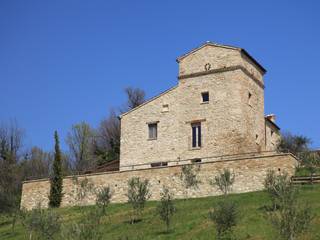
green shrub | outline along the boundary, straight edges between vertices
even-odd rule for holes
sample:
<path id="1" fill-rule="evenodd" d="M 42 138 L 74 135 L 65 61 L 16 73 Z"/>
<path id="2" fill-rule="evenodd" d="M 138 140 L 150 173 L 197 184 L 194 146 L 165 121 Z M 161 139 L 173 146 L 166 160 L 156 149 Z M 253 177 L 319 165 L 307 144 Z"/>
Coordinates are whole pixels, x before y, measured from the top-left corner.
<path id="1" fill-rule="evenodd" d="M 142 181 L 137 177 L 132 177 L 128 182 L 128 194 L 127 192 L 128 201 L 132 206 L 134 215 L 131 218 L 131 223 L 135 222 L 140 218 L 142 213 L 145 206 L 146 201 L 150 198 L 149 185 L 149 181 L 146 179 Z"/>
<path id="2" fill-rule="evenodd" d="M 183 165 L 181 169 L 181 171 L 180 178 L 185 188 L 185 197 L 187 200 L 188 196 L 188 190 L 192 188 L 195 189 L 197 189 L 199 184 L 201 183 L 201 182 L 198 177 L 198 174 L 200 170 L 200 165 Z"/>
<path id="3" fill-rule="evenodd" d="M 287 173 L 276 174 L 274 170 L 269 170 L 265 179 L 264 186 L 272 201 L 272 209 L 275 210 L 279 207 L 284 204 L 284 203 L 293 192 L 292 191 L 292 187 Z"/>
<path id="4" fill-rule="evenodd" d="M 233 184 L 235 181 L 235 174 L 233 173 L 228 169 L 224 169 L 219 175 L 215 177 L 214 181 L 210 181 L 211 185 L 214 185 L 218 187 L 220 191 L 222 191 L 224 195 L 227 195 L 231 190 L 231 188 Z"/>
<path id="5" fill-rule="evenodd" d="M 302 205 L 298 200 L 299 196 L 299 192 L 297 188 L 291 184 L 290 179 L 287 173 L 284 173 L 276 175 L 274 171 L 268 171 L 267 176 L 265 180 L 265 186 L 269 195 L 272 200 L 273 206 L 273 211 L 269 213 L 270 220 L 277 231 L 282 238 L 288 240 L 292 240 L 297 239 L 297 237 L 308 230 L 309 225 L 313 218 L 312 209 L 307 205 Z"/>
<path id="6" fill-rule="evenodd" d="M 21 211 L 21 216 L 20 214 L 22 224 L 27 230 L 29 234 L 29 239 L 33 239 L 33 236 L 42 239 L 53 240 L 55 235 L 56 236 L 59 234 L 61 225 L 60 217 L 55 211 L 51 209 L 47 210 L 42 209 L 39 205 L 37 208 L 30 211 Z"/>
<path id="7" fill-rule="evenodd" d="M 67 240 L 98 240 L 103 239 L 102 227 L 101 222 L 102 213 L 100 209 L 94 207 L 87 211 L 83 211 L 81 221 L 77 222 L 74 222 L 67 226 L 66 226 L 62 232 L 62 239 Z"/>
<path id="8" fill-rule="evenodd" d="M 84 205 L 85 202 L 84 201 L 88 195 L 94 193 L 94 185 L 88 178 L 80 179 L 76 176 L 74 176 L 73 179 L 73 183 L 76 187 L 76 191 L 75 198 L 78 206 L 80 206 Z"/>
<path id="9" fill-rule="evenodd" d="M 166 230 L 168 233 L 170 227 L 171 219 L 176 210 L 173 200 L 173 195 L 169 190 L 167 187 L 163 186 L 163 189 L 161 193 L 161 197 L 160 202 L 157 208 L 157 211 L 159 215 L 161 220 L 166 224 Z"/>
<path id="10" fill-rule="evenodd" d="M 312 220 L 314 216 L 311 208 L 307 205 L 301 205 L 297 199 L 298 195 L 298 191 L 292 187 L 290 187 L 290 191 L 286 192 L 284 196 L 282 196 L 283 201 L 282 201 L 278 211 L 270 212 L 270 219 L 273 225 L 278 231 L 279 235 L 283 238 L 287 240 L 292 240 L 297 239 L 298 236 L 307 231 Z"/>
<path id="11" fill-rule="evenodd" d="M 238 212 L 236 204 L 233 201 L 226 199 L 218 202 L 215 206 L 213 210 L 209 212 L 209 219 L 214 222 L 214 223 L 216 227 L 216 235 L 217 239 L 233 239 L 233 229 L 237 224 L 238 216 Z"/>
<path id="12" fill-rule="evenodd" d="M 112 193 L 110 187 L 108 186 L 109 187 L 104 187 L 98 190 L 97 189 L 96 196 L 96 205 L 102 210 L 102 214 L 106 214 L 106 209 L 110 202 L 112 195 Z"/>

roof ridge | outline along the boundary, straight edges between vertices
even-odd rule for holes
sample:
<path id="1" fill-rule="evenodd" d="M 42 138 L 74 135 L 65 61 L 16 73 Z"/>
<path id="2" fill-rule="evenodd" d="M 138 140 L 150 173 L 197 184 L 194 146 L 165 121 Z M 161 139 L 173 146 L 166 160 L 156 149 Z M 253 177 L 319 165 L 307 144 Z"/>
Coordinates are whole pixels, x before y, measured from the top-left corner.
<path id="1" fill-rule="evenodd" d="M 263 74 L 266 73 L 266 69 L 256 60 L 243 48 L 238 47 L 229 45 L 215 43 L 210 41 L 206 41 L 206 42 L 193 49 L 186 53 L 178 57 L 176 60 L 178 63 L 184 58 L 197 51 L 206 46 L 213 46 L 225 48 L 230 49 L 237 50 L 244 54 L 255 64 L 261 69 Z"/>

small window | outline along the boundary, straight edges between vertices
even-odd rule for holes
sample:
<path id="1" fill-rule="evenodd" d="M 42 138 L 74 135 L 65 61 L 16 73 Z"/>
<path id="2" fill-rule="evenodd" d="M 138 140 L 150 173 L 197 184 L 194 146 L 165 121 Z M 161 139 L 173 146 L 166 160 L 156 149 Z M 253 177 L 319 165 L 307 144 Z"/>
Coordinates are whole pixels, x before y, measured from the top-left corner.
<path id="1" fill-rule="evenodd" d="M 195 158 L 190 161 L 193 163 L 198 163 L 202 162 L 202 159 L 200 158 Z"/>
<path id="2" fill-rule="evenodd" d="M 169 164 L 166 162 L 154 162 L 156 163 L 151 163 L 151 167 L 157 167 L 166 166 Z"/>
<path id="3" fill-rule="evenodd" d="M 164 104 L 162 107 L 162 112 L 168 112 L 169 110 L 169 105 L 168 104 Z"/>
<path id="4" fill-rule="evenodd" d="M 201 92 L 202 98 L 202 102 L 205 103 L 209 102 L 209 92 L 203 92 L 202 94 Z"/>
<path id="5" fill-rule="evenodd" d="M 252 93 L 249 91 L 248 94 L 248 104 L 251 106 Z"/>
<path id="6" fill-rule="evenodd" d="M 149 125 L 148 123 L 149 135 L 149 139 L 157 139 L 157 123 L 150 123 Z"/>
<path id="7" fill-rule="evenodd" d="M 195 123 L 191 125 L 192 129 L 192 148 L 200 148 L 201 146 L 201 142 L 202 138 L 201 133 L 201 123 Z"/>
<path id="8" fill-rule="evenodd" d="M 271 130 L 271 138 L 273 136 L 274 132 L 275 131 Z"/>

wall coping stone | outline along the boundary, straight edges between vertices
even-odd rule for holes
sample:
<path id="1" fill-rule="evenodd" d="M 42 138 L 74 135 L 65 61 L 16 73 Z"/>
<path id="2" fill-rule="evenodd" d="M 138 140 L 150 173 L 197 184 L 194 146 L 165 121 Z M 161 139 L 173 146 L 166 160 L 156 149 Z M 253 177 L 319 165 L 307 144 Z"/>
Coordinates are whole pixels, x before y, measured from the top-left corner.
<path id="1" fill-rule="evenodd" d="M 210 161 L 194 163 L 189 163 L 177 165 L 162 166 L 137 169 L 123 170 L 117 171 L 103 172 L 86 174 L 74 175 L 65 176 L 64 179 L 68 179 L 76 177 L 84 177 L 102 175 L 116 174 L 120 174 L 128 172 L 141 171 L 146 171 L 151 169 L 154 170 L 166 168 L 173 168 L 180 167 L 184 165 L 191 165 L 198 164 L 196 165 L 209 164 L 221 162 L 225 162 L 238 161 L 250 159 L 261 159 L 278 156 L 284 156 L 289 155 L 295 159 L 297 161 L 299 161 L 297 157 L 291 153 L 275 153 L 273 154 L 268 155 L 244 156 L 235 158 L 227 159 L 221 159 Z M 22 181 L 23 184 L 38 182 L 45 182 L 49 180 L 49 178 L 41 178 L 43 179 L 38 179 L 32 180 Z M 180 160 L 180 162 L 187 161 L 185 160 Z M 228 155 L 231 156 L 233 155 Z"/>

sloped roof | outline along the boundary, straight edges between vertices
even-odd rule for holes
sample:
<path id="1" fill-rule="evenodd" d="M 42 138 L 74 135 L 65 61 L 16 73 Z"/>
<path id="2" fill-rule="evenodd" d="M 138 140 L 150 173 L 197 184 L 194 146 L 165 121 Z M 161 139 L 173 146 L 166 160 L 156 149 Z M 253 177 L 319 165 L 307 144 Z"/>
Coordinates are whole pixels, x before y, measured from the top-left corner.
<path id="1" fill-rule="evenodd" d="M 265 121 L 267 121 L 272 125 L 278 130 L 280 130 L 280 128 L 274 121 L 270 120 L 271 119 L 267 116 L 265 116 Z"/>
<path id="2" fill-rule="evenodd" d="M 159 94 L 151 98 L 140 105 L 126 112 L 123 113 L 118 117 L 121 118 L 131 112 L 134 111 L 139 108 L 143 106 L 156 99 L 173 90 L 177 88 L 179 86 L 177 85 L 173 87 L 170 87 L 172 88 L 166 90 Z"/>
<path id="3" fill-rule="evenodd" d="M 266 69 L 245 50 L 245 49 L 233 46 L 227 45 L 223 45 L 207 41 L 198 47 L 193 49 L 190 51 L 178 57 L 176 60 L 178 63 L 183 59 L 193 53 L 201 49 L 206 46 L 211 46 L 225 48 L 239 51 L 244 54 L 254 63 L 262 70 L 263 74 L 266 73 Z"/>

